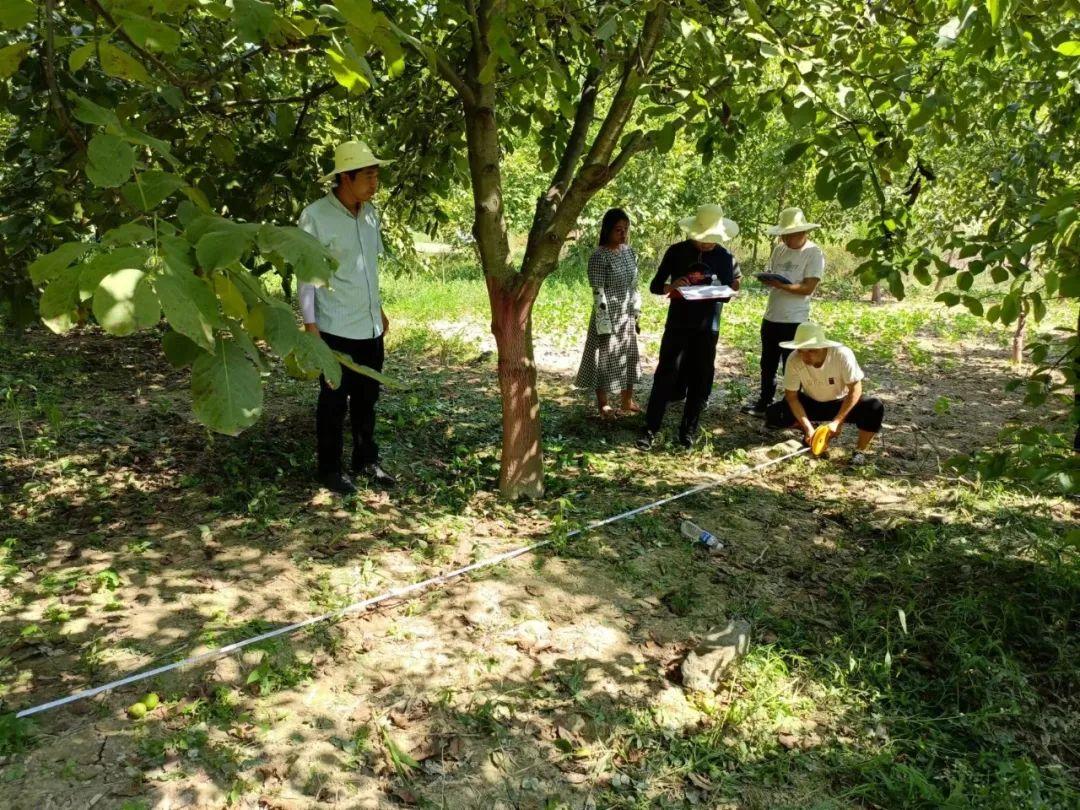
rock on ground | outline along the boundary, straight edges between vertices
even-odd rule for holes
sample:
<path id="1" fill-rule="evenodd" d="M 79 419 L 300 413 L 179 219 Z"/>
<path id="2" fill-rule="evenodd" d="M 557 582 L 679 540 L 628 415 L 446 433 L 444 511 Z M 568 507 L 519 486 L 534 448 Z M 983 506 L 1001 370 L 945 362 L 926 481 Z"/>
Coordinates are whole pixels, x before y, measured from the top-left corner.
<path id="1" fill-rule="evenodd" d="M 683 662 L 681 669 L 684 687 L 689 690 L 705 692 L 716 692 L 727 669 L 748 651 L 751 627 L 746 620 L 735 620 L 729 622 L 723 629 L 708 634 L 697 647 L 688 654 Z"/>

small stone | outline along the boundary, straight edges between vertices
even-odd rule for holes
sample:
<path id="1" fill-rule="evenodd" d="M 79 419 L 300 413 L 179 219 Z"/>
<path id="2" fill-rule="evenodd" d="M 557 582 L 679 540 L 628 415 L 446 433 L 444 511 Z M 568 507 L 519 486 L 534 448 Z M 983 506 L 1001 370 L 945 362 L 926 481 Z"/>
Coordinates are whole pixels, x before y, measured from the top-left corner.
<path id="1" fill-rule="evenodd" d="M 798 747 L 798 740 L 793 734 L 782 733 L 778 735 L 778 742 L 787 750 L 791 750 Z"/>
<path id="2" fill-rule="evenodd" d="M 698 646 L 687 655 L 681 666 L 683 684 L 686 689 L 703 692 L 713 692 L 717 691 L 728 668 L 748 652 L 751 627 L 745 620 L 735 620 L 728 623 L 722 630 L 708 634 Z"/>

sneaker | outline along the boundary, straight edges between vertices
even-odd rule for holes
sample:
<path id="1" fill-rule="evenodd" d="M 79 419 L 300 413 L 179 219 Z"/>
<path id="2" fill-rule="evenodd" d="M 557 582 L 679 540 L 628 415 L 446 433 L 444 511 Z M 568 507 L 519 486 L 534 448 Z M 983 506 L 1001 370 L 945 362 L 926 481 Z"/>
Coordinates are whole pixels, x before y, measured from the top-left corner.
<path id="1" fill-rule="evenodd" d="M 759 400 L 755 400 L 744 405 L 740 408 L 740 412 L 750 415 L 759 416 L 764 416 L 766 410 L 767 404 Z"/>
<path id="2" fill-rule="evenodd" d="M 677 440 L 678 445 L 686 449 L 692 449 L 694 442 L 693 436 L 686 434 L 680 434 Z"/>
<path id="3" fill-rule="evenodd" d="M 642 436 L 637 439 L 636 446 L 640 449 L 646 451 L 651 450 L 657 442 L 657 434 L 653 433 L 652 431 L 646 430 Z"/>
<path id="4" fill-rule="evenodd" d="M 339 494 L 345 496 L 353 495 L 357 492 L 356 488 L 348 476 L 340 472 L 322 472 L 317 475 L 317 480 L 320 485 L 331 491 Z"/>
<path id="5" fill-rule="evenodd" d="M 361 466 L 355 473 L 364 477 L 372 484 L 376 486 L 389 489 L 396 485 L 396 479 L 391 475 L 381 468 L 377 462 L 373 462 Z"/>
<path id="6" fill-rule="evenodd" d="M 860 467 L 867 466 L 870 462 L 870 460 L 866 453 L 857 450 L 850 458 L 850 465 L 854 467 Z"/>

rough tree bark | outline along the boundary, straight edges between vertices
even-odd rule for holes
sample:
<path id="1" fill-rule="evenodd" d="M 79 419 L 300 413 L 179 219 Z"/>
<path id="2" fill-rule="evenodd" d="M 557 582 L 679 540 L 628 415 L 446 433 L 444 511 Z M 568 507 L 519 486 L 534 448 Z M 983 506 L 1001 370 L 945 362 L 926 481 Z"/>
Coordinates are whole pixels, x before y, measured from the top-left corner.
<path id="1" fill-rule="evenodd" d="M 1021 309 L 1014 332 L 1011 350 L 1011 360 L 1014 365 L 1019 366 L 1023 363 L 1023 355 L 1024 349 L 1027 318 L 1026 310 Z"/>
<path id="2" fill-rule="evenodd" d="M 498 377 L 503 407 L 500 493 L 506 499 L 543 495 L 543 460 L 540 413 L 532 339 L 532 308 L 544 278 L 556 269 L 561 249 L 587 203 L 646 145 L 640 132 L 630 139 L 615 153 L 664 30 L 669 10 L 664 4 L 647 12 L 637 42 L 622 56 L 620 78 L 609 107 L 589 144 L 599 86 L 608 62 L 586 70 L 574 122 L 567 146 L 547 192 L 539 200 L 520 269 L 511 269 L 508 233 L 504 213 L 500 164 L 501 151 L 496 110 L 497 92 L 493 73 L 483 71 L 491 56 L 489 41 L 490 22 L 497 9 L 493 0 L 466 0 L 472 44 L 462 74 L 442 56 L 411 37 L 403 40 L 434 63 L 438 74 L 456 90 L 463 107 L 468 158 L 474 201 L 474 235 L 491 305 L 491 326 L 498 352 Z"/>

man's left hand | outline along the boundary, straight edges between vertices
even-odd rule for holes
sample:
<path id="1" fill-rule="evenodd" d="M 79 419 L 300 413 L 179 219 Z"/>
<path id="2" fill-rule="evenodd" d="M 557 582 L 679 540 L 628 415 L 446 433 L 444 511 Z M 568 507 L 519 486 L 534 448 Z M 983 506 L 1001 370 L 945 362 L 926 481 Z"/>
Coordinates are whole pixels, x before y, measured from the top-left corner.
<path id="1" fill-rule="evenodd" d="M 838 435 L 842 427 L 842 421 L 834 420 L 828 423 L 828 428 L 830 436 L 834 437 Z"/>

